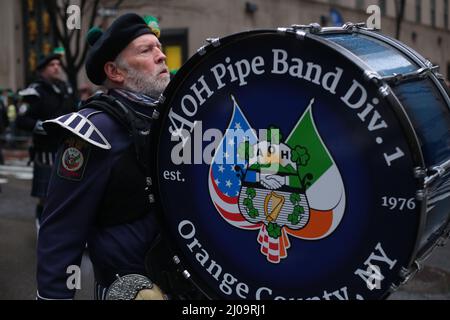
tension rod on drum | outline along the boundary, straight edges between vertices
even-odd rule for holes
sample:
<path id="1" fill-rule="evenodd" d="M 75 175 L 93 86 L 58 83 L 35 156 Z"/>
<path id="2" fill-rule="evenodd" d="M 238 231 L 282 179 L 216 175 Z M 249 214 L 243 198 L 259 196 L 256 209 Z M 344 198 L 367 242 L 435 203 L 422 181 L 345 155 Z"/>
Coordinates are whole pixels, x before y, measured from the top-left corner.
<path id="1" fill-rule="evenodd" d="M 301 30 L 309 30 L 309 32 L 314 34 L 317 33 L 321 32 L 322 28 L 322 27 L 320 24 L 316 23 L 312 23 L 308 25 L 295 25 L 297 24 L 291 25 L 291 27 L 294 31 Z"/>
<path id="2" fill-rule="evenodd" d="M 322 31 L 322 27 L 320 24 L 316 23 L 312 23 L 308 25 L 299 25 L 295 24 L 293 25 L 289 28 L 282 27 L 278 28 L 278 31 L 281 32 L 292 33 L 296 34 L 297 38 L 302 40 L 305 39 L 307 33 L 313 34 L 317 34 L 321 32 Z"/>
<path id="3" fill-rule="evenodd" d="M 381 80 L 385 81 L 391 84 L 397 84 L 401 82 L 410 80 L 423 78 L 430 74 L 431 73 L 435 73 L 439 68 L 439 66 L 433 66 L 429 67 L 424 67 L 417 70 L 416 71 L 404 74 L 396 74 L 389 76 L 381 77 Z"/>
<path id="4" fill-rule="evenodd" d="M 434 181 L 440 177 L 442 177 L 447 172 L 450 167 L 450 159 L 440 165 L 436 166 L 431 169 L 435 173 L 430 176 L 427 176 L 425 179 L 425 187 L 427 187 L 433 183 Z"/>
<path id="5" fill-rule="evenodd" d="M 362 22 L 363 23 L 357 23 L 347 22 L 341 27 L 345 30 L 352 30 L 356 28 L 371 30 L 367 27 L 366 23 Z"/>

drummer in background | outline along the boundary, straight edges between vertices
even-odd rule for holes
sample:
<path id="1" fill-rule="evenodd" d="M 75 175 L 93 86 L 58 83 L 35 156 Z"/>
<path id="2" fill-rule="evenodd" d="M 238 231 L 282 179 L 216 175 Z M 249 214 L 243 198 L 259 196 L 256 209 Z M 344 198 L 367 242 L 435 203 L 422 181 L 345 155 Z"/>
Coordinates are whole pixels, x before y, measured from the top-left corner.
<path id="1" fill-rule="evenodd" d="M 72 299 L 80 283 L 76 271 L 81 262 L 86 243 L 93 264 L 95 276 L 95 299 L 104 299 L 108 288 L 118 277 L 130 274 L 146 275 L 145 261 L 146 253 L 153 244 L 159 233 L 151 191 L 151 183 L 149 171 L 149 155 L 154 149 L 148 145 L 149 133 L 157 111 L 156 100 L 169 83 L 170 76 L 158 37 L 160 32 L 156 19 L 152 18 L 149 24 L 141 17 L 135 14 L 121 15 L 104 33 L 98 27 L 90 30 L 87 39 L 91 47 L 86 62 L 87 77 L 96 85 L 102 85 L 108 89 L 107 94 L 98 94 L 87 100 L 78 112 L 48 121 L 43 125 L 50 134 L 63 136 L 50 182 L 47 205 L 44 209 L 37 250 L 38 264 L 37 269 L 38 299 Z M 154 285 L 153 289 L 143 290 L 138 294 L 155 300 L 167 297 Z"/>

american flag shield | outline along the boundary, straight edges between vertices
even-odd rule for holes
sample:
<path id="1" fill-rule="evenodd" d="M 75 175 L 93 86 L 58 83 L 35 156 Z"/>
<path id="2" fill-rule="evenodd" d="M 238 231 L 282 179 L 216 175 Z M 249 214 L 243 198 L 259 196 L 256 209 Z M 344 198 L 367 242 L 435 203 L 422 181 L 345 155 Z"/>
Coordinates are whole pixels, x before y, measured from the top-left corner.
<path id="1" fill-rule="evenodd" d="M 244 147 L 246 142 L 250 145 L 254 145 L 258 143 L 258 139 L 254 131 L 237 103 L 235 98 L 231 96 L 233 103 L 233 114 L 226 130 L 224 136 L 217 149 L 210 167 L 209 180 L 208 178 L 210 196 L 215 207 L 225 221 L 237 228 L 249 230 L 260 230 L 257 239 L 261 246 L 260 250 L 262 254 L 266 256 L 268 261 L 272 263 L 277 263 L 287 255 L 286 250 L 289 246 L 289 240 L 283 229 L 283 235 L 279 239 L 275 239 L 269 236 L 265 224 L 261 222 L 257 223 L 250 223 L 239 210 L 239 197 L 242 186 L 242 178 L 245 174 L 248 168 L 249 163 L 248 159 L 239 157 L 239 147 Z"/>
<path id="2" fill-rule="evenodd" d="M 244 229 L 259 229 L 261 225 L 248 222 L 240 212 L 238 203 L 239 195 L 242 185 L 241 178 L 247 169 L 248 165 L 248 160 L 239 157 L 239 147 L 244 145 L 247 142 L 252 145 L 257 143 L 257 137 L 233 96 L 232 95 L 233 107 L 233 113 L 223 138 L 216 150 L 213 160 L 210 167 L 209 180 L 209 190 L 212 201 L 217 210 L 226 221 L 236 227 Z"/>

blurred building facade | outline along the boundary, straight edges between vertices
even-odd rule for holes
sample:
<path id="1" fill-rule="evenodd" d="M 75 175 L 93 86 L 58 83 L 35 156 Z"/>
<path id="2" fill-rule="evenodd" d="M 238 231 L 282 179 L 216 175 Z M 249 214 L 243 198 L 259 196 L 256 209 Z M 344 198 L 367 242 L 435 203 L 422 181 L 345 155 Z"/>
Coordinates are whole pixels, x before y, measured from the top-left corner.
<path id="1" fill-rule="evenodd" d="M 271 28 L 316 22 L 329 26 L 349 21 L 356 22 L 365 22 L 370 15 L 365 11 L 369 5 L 379 5 L 382 14 L 381 31 L 386 34 L 395 37 L 397 30 L 397 17 L 396 0 L 233 0 L 224 1 L 204 0 L 124 0 L 118 10 L 104 10 L 114 6 L 118 0 L 101 0 L 101 13 L 95 24 L 107 25 L 113 21 L 114 16 L 127 12 L 136 12 L 143 15 L 150 14 L 158 17 L 162 28 L 162 41 L 167 54 L 169 67 L 175 70 L 211 37 L 221 37 L 250 29 Z M 400 40 L 415 49 L 429 60 L 441 67 L 441 73 L 450 80 L 450 43 L 449 0 L 407 0 L 400 31 Z M 46 0 L 1 0 L 0 5 L 1 36 L 0 51 L 0 86 L 15 88 L 24 86 L 33 60 L 30 56 L 30 33 L 35 32 L 26 17 L 26 7 L 35 2 L 42 2 Z M 87 31 L 86 22 L 82 15 L 82 37 Z M 39 29 L 43 28 L 44 19 L 41 12 Z M 85 74 L 80 73 L 80 84 L 86 80 Z M 74 0 L 71 5 L 80 2 Z M 42 48 L 44 42 L 38 42 Z"/>

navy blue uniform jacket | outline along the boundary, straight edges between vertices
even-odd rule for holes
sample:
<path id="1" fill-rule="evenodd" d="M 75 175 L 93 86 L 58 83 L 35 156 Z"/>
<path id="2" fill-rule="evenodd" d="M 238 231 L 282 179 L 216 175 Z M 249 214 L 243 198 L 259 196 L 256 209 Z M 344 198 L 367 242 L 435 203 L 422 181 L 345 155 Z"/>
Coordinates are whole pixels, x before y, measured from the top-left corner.
<path id="1" fill-rule="evenodd" d="M 58 151 L 57 162 L 53 170 L 48 192 L 48 197 L 38 238 L 37 256 L 38 260 L 37 272 L 38 298 L 49 299 L 72 299 L 76 291 L 67 287 L 67 280 L 73 273 L 67 271 L 70 266 L 80 266 L 82 256 L 87 244 L 90 256 L 98 276 L 114 274 L 140 273 L 145 274 L 144 260 L 146 252 L 157 234 L 158 230 L 154 215 L 151 213 L 134 222 L 110 227 L 98 227 L 95 223 L 96 216 L 101 200 L 106 196 L 105 191 L 111 171 L 121 154 L 133 143 L 125 128 L 107 114 L 91 109 L 83 109 L 77 113 L 64 116 L 60 122 L 70 123 L 68 117 L 72 115 L 73 121 L 88 120 L 78 131 L 85 135 L 89 135 L 93 143 L 100 141 L 104 148 L 89 143 L 82 151 L 84 157 L 81 170 L 76 178 L 71 180 L 67 176 L 61 175 L 63 154 L 68 146 L 63 144 Z M 150 116 L 152 109 L 137 104 L 133 106 L 137 111 Z M 81 141 L 82 139 L 68 130 L 61 130 L 67 135 Z M 93 130 L 89 121 L 99 130 Z M 104 146 L 110 143 L 110 150 Z M 121 100 L 125 98 L 116 96 Z M 101 285 L 107 286 L 108 282 Z"/>

